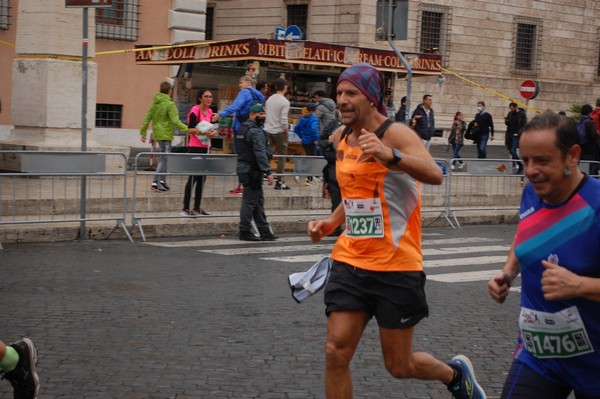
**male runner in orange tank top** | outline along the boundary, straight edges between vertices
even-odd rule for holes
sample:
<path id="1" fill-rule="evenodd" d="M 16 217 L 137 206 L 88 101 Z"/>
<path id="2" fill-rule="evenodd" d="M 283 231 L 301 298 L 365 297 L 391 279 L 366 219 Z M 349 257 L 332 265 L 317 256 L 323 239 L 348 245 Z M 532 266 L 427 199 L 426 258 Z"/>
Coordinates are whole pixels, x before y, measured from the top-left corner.
<path id="1" fill-rule="evenodd" d="M 342 115 L 342 126 L 334 134 L 337 155 L 336 172 L 342 195 L 342 204 L 326 219 L 308 222 L 308 233 L 313 242 L 318 242 L 345 222 L 345 231 L 335 244 L 332 255 L 333 264 L 324 295 L 328 320 L 328 333 L 326 345 L 326 393 L 328 399 L 346 399 L 352 397 L 352 381 L 349 365 L 367 323 L 373 316 L 378 321 L 385 368 L 396 378 L 415 378 L 425 380 L 438 380 L 447 385 L 454 398 L 486 398 L 485 393 L 475 379 L 471 363 L 464 355 L 456 356 L 447 364 L 424 352 L 412 352 L 414 326 L 429 314 L 424 290 L 425 276 L 422 267 L 420 200 L 419 182 L 440 185 L 444 179 L 442 173 L 414 131 L 400 123 L 389 123 L 383 102 L 384 86 L 382 75 L 369 64 L 360 63 L 348 68 L 340 75 L 337 87 L 337 102 Z"/>

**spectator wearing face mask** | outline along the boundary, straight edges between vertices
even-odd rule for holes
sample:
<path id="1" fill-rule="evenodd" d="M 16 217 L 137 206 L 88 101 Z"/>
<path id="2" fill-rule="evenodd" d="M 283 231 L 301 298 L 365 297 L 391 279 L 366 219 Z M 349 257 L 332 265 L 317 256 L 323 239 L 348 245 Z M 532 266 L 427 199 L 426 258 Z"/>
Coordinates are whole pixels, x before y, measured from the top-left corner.
<path id="1" fill-rule="evenodd" d="M 494 127 L 492 115 L 486 111 L 486 106 L 484 101 L 479 101 L 477 104 L 477 113 L 474 119 L 474 125 L 478 131 L 477 154 L 478 157 L 483 159 L 487 157 L 486 151 L 488 140 L 493 141 L 494 139 Z"/>
<path id="2" fill-rule="evenodd" d="M 243 241 L 273 241 L 277 239 L 271 230 L 265 214 L 264 207 L 263 179 L 266 175 L 269 186 L 274 182 L 269 160 L 273 156 L 267 145 L 267 139 L 261 127 L 264 123 L 266 118 L 265 107 L 261 104 L 256 104 L 250 107 L 249 119 L 243 123 L 236 135 L 238 143 L 238 158 L 236 170 L 240 180 L 244 187 L 240 212 L 239 239 Z M 255 236 L 252 232 L 252 223 L 253 219 L 256 224 L 261 237 Z"/>

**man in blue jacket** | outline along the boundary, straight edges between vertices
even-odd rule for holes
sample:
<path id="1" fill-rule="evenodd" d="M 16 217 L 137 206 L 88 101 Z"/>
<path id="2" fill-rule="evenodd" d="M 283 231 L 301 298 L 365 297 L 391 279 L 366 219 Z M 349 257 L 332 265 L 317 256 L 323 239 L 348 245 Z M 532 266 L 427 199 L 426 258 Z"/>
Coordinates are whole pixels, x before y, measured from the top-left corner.
<path id="1" fill-rule="evenodd" d="M 233 137 L 233 153 L 237 154 L 238 152 L 236 135 L 241 126 L 249 117 L 250 107 L 256 103 L 265 104 L 265 97 L 261 92 L 254 88 L 255 84 L 255 79 L 247 75 L 243 75 L 239 80 L 240 91 L 234 100 L 235 101 L 219 114 L 221 118 L 233 115 L 234 117 L 232 128 L 234 134 Z M 243 187 L 241 181 L 240 181 L 237 187 L 229 191 L 232 194 L 239 194 L 243 193 Z"/>
<path id="2" fill-rule="evenodd" d="M 244 122 L 248 119 L 250 107 L 255 103 L 259 103 L 264 105 L 265 99 L 262 93 L 254 88 L 255 82 L 253 78 L 249 76 L 242 76 L 239 80 L 240 91 L 232 104 L 219 113 L 221 118 L 233 115 L 234 117 L 232 127 L 234 134 L 234 152 L 237 153 L 237 147 L 235 137 L 235 135 L 239 130 L 243 122 Z"/>

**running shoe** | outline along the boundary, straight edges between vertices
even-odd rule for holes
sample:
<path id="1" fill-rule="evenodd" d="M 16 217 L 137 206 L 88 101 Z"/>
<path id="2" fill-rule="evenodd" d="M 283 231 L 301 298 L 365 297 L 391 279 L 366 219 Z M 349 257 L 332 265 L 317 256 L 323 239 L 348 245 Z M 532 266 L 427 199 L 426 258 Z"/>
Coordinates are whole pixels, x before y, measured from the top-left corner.
<path id="1" fill-rule="evenodd" d="M 185 208 L 180 212 L 180 216 L 194 216 L 193 211 L 187 208 Z"/>
<path id="2" fill-rule="evenodd" d="M 169 186 L 166 184 L 165 180 L 160 180 L 158 184 L 159 188 L 162 191 L 166 191 L 170 190 Z"/>
<path id="3" fill-rule="evenodd" d="M 2 378 L 8 380 L 13 387 L 15 399 L 37 399 L 39 392 L 39 378 L 36 372 L 36 365 L 38 360 L 36 347 L 28 337 L 22 340 L 9 345 L 16 350 L 19 356 L 19 360 L 16 368 L 9 372 L 2 372 Z"/>
<path id="4" fill-rule="evenodd" d="M 481 386 L 477 383 L 473 367 L 469 359 L 463 355 L 458 355 L 453 357 L 449 364 L 459 375 L 461 378 L 448 385 L 448 389 L 452 394 L 453 398 L 458 399 L 486 399 L 486 395 Z"/>
<path id="5" fill-rule="evenodd" d="M 201 209 L 194 209 L 191 211 L 193 215 L 198 216 L 206 216 L 210 215 L 209 213 L 204 210 L 205 209 L 199 208 Z"/>
<path id="6" fill-rule="evenodd" d="M 274 186 L 274 189 L 277 190 L 288 190 L 291 188 L 285 184 L 286 183 L 276 182 Z"/>
<path id="7" fill-rule="evenodd" d="M 158 183 L 152 183 L 150 190 L 156 192 L 157 192 L 166 191 L 162 189 L 161 188 Z"/>
<path id="8" fill-rule="evenodd" d="M 229 190 L 230 195 L 231 194 L 243 194 L 244 190 L 243 187 L 239 186 L 231 190 Z"/>

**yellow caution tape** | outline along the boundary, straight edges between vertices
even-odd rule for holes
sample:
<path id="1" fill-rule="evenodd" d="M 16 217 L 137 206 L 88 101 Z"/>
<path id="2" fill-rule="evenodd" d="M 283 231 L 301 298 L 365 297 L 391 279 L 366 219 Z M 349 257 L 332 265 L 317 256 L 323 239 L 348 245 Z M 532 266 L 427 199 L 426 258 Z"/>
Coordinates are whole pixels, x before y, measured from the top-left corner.
<path id="1" fill-rule="evenodd" d="M 77 61 L 82 61 L 82 57 L 78 56 L 70 56 L 54 55 L 50 55 L 24 54 L 17 54 L 17 58 L 30 59 L 56 59 L 60 60 Z"/>
<path id="2" fill-rule="evenodd" d="M 96 52 L 95 56 L 118 54 L 134 53 L 142 51 L 155 50 L 160 50 L 173 48 L 190 47 L 202 45 L 207 45 L 217 43 L 222 43 L 239 40 L 240 39 L 229 39 L 231 40 L 208 41 L 180 44 L 148 47 L 133 49 L 116 50 L 100 52 Z M 443 72 L 454 76 L 470 84 L 480 88 L 508 101 L 513 102 L 520 106 L 538 114 L 541 114 L 542 112 L 519 101 L 473 81 L 457 73 L 442 67 Z M 64 60 L 81 61 L 83 57 L 50 55 L 26 55 L 18 54 L 19 58 L 59 59 Z M 13 44 L 0 40 L 0 44 L 6 45 L 12 47 L 16 46 Z M 262 34 L 255 37 L 271 35 L 271 33 L 264 33 Z"/>
<path id="3" fill-rule="evenodd" d="M 202 45 L 207 45 L 217 43 L 225 43 L 239 40 L 241 39 L 230 39 L 228 40 L 221 40 L 196 42 L 192 43 L 179 44 L 148 47 L 134 49 L 116 50 L 100 52 L 96 52 L 96 56 L 116 54 L 132 53 L 151 50 L 161 50 L 174 48 L 191 47 Z M 264 36 L 271 35 L 271 33 L 264 33 L 255 37 L 260 37 Z"/>
<path id="4" fill-rule="evenodd" d="M 466 78 L 452 71 L 442 68 L 443 72 L 450 74 L 468 83 L 478 87 L 491 93 L 497 96 L 505 99 L 508 101 L 513 102 L 522 107 L 532 111 L 540 115 L 542 112 L 536 109 L 514 99 L 500 93 L 494 90 L 477 83 Z"/>
<path id="5" fill-rule="evenodd" d="M 11 43 L 1 40 L 0 39 L 0 44 L 6 45 L 10 47 L 14 47 L 12 48 L 16 47 L 15 44 Z"/>

